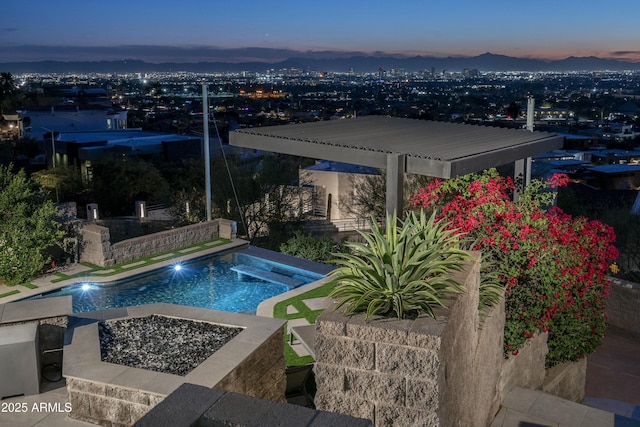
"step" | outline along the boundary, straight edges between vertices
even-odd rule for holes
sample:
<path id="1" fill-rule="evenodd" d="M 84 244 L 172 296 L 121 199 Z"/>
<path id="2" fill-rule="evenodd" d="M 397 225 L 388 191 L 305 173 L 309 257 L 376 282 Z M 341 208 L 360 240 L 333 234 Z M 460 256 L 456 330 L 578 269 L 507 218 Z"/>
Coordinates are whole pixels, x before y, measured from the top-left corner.
<path id="1" fill-rule="evenodd" d="M 291 288 L 295 288 L 305 283 L 303 280 L 298 279 L 282 274 L 271 271 L 264 270 L 259 268 L 248 265 L 241 264 L 231 267 L 231 270 L 241 274 L 260 279 L 273 283 L 285 285 Z"/>
<path id="2" fill-rule="evenodd" d="M 509 393 L 496 417 L 490 427 L 514 427 L 533 426 L 540 427 L 544 426 L 551 427 L 640 427 L 640 420 L 636 420 L 616 414 L 563 399 L 537 390 L 515 388 Z"/>

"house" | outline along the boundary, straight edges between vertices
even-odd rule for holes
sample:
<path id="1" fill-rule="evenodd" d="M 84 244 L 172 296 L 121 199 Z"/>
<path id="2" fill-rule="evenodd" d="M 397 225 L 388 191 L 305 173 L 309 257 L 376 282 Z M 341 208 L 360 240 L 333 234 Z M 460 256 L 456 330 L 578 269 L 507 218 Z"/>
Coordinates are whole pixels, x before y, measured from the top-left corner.
<path id="1" fill-rule="evenodd" d="M 129 156 L 134 156 L 149 160 L 170 161 L 174 162 L 187 158 L 193 158 L 201 156 L 202 139 L 198 136 L 181 135 L 135 129 L 124 129 L 122 130 L 83 132 L 62 132 L 57 134 L 52 144 L 55 149 L 55 163 L 62 165 L 72 165 L 81 169 L 82 176 L 87 177 L 92 163 L 112 153 Z"/>
<path id="2" fill-rule="evenodd" d="M 592 174 L 592 179 L 587 181 L 587 184 L 605 190 L 636 190 L 640 188 L 640 164 L 609 164 L 605 165 L 596 165 L 587 167 L 586 170 Z"/>
<path id="3" fill-rule="evenodd" d="M 367 177 L 376 176 L 380 174 L 379 170 L 375 168 L 332 161 L 319 161 L 314 165 L 300 170 L 300 182 L 310 182 L 312 191 L 310 208 L 306 210 L 311 212 L 312 216 L 324 218 L 335 221 L 356 219 L 353 211 L 358 207 L 352 206 L 348 209 L 346 205 L 352 201 L 349 196 L 354 194 L 355 188 L 360 180 Z"/>
<path id="4" fill-rule="evenodd" d="M 41 135 L 60 132 L 89 131 L 102 131 L 122 129 L 127 128 L 127 110 L 114 110 L 113 108 L 100 105 L 57 105 L 42 107 L 26 107 L 16 112 L 19 116 L 18 125 L 23 136 L 46 139 Z"/>

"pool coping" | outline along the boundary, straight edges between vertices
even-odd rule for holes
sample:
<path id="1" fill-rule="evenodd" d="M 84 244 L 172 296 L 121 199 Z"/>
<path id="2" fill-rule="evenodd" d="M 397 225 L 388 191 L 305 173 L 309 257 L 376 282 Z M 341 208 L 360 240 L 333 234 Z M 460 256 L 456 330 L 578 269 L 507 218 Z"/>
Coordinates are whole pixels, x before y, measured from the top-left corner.
<path id="1" fill-rule="evenodd" d="M 72 278 L 59 281 L 53 282 L 59 276 L 50 275 L 33 280 L 38 286 L 34 288 L 28 288 L 20 287 L 20 292 L 16 294 L 3 297 L 0 301 L 0 309 L 4 304 L 18 301 L 27 298 L 62 288 L 83 281 L 105 284 L 151 272 L 181 262 L 189 261 L 216 253 L 239 248 L 243 246 L 249 247 L 249 242 L 241 239 L 232 239 L 231 242 L 209 248 L 203 249 L 185 254 L 168 258 L 154 263 L 132 268 L 126 271 L 107 276 L 103 275 L 97 275 L 89 273 L 85 276 Z"/>

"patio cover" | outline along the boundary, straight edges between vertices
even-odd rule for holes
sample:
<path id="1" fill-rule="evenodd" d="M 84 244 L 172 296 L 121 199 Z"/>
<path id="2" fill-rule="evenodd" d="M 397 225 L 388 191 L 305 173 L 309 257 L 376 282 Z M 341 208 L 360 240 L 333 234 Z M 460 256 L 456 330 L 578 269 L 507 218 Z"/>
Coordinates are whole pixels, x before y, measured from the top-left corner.
<path id="1" fill-rule="evenodd" d="M 387 212 L 401 212 L 402 202 L 402 185 L 404 172 L 442 178 L 450 178 L 513 162 L 523 161 L 529 157 L 563 147 L 563 136 L 543 132 L 429 121 L 381 116 L 367 116 L 358 118 L 289 125 L 252 128 L 230 132 L 230 144 L 235 146 L 379 168 L 387 170 Z"/>

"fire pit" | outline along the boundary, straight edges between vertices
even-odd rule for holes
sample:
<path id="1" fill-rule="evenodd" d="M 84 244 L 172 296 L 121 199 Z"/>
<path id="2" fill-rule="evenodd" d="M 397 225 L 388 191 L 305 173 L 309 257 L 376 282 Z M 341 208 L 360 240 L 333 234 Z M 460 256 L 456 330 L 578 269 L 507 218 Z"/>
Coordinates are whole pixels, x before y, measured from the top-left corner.
<path id="1" fill-rule="evenodd" d="M 151 304 L 82 314 L 81 316 L 100 320 L 83 319 L 78 326 L 73 327 L 73 337 L 70 345 L 65 346 L 63 358 L 63 374 L 67 381 L 67 388 L 72 409 L 69 417 L 101 425 L 132 425 L 184 382 L 279 401 L 285 401 L 286 380 L 283 345 L 284 320 L 167 304 Z"/>
<path id="2" fill-rule="evenodd" d="M 145 317 L 103 321 L 98 324 L 102 361 L 127 366 L 183 376 L 190 372 L 244 329 L 230 327 L 203 322 L 155 315 Z"/>

